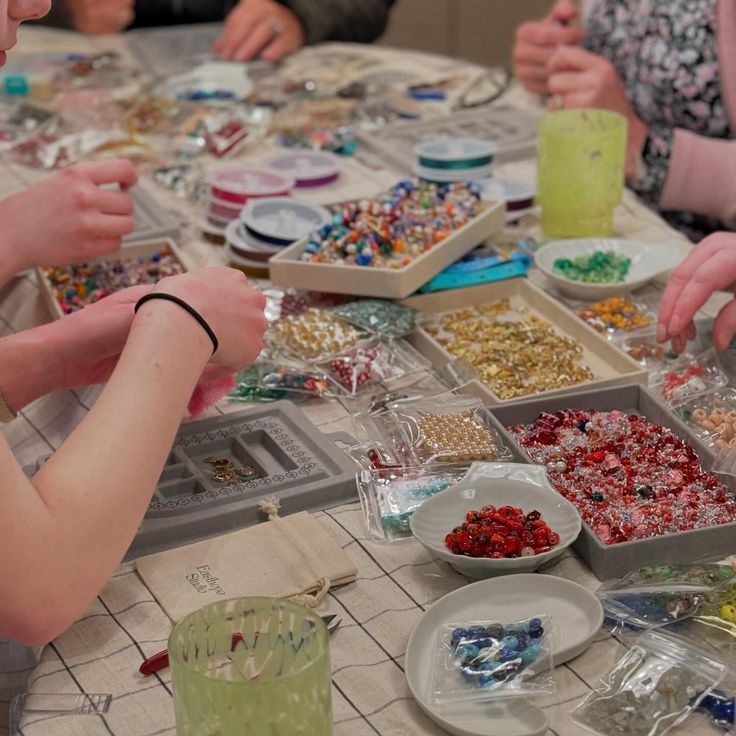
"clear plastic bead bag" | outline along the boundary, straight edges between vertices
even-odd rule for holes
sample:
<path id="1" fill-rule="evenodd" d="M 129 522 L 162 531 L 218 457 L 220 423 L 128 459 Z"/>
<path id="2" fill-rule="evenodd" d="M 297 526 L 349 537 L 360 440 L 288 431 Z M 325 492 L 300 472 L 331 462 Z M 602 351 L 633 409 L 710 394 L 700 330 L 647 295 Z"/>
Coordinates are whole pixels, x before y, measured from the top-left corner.
<path id="1" fill-rule="evenodd" d="M 357 474 L 356 481 L 366 529 L 370 536 L 378 541 L 393 542 L 412 538 L 410 520 L 414 512 L 429 498 L 445 490 L 465 476 L 467 466 L 463 465 L 458 467 L 449 467 L 439 470 L 431 470 L 420 467 L 379 468 L 363 469 Z"/>
<path id="2" fill-rule="evenodd" d="M 509 449 L 505 447 L 489 413 L 478 398 L 447 397 L 447 401 L 435 401 L 420 400 L 404 403 L 380 413 L 359 415 L 356 419 L 368 441 L 375 441 L 389 464 L 399 465 L 420 466 L 427 464 L 510 460 L 513 456 Z"/>
<path id="3" fill-rule="evenodd" d="M 555 693 L 552 648 L 552 618 L 546 614 L 528 619 L 512 622 L 479 621 L 444 624 L 439 630 L 433 683 L 432 702 L 437 705 L 488 701 Z"/>
<path id="4" fill-rule="evenodd" d="M 720 365 L 715 350 L 711 349 L 696 355 L 684 353 L 675 361 L 661 370 L 650 374 L 650 386 L 670 405 L 680 403 L 709 391 L 722 388 L 728 385 L 728 377 Z"/>
<path id="5" fill-rule="evenodd" d="M 725 678 L 728 669 L 724 664 L 710 657 L 686 640 L 653 629 L 644 633 L 602 681 L 601 685 L 590 693 L 571 713 L 575 721 L 592 732 L 604 736 L 630 736 L 637 733 L 643 736 L 661 736 L 686 718 L 696 709 L 703 698 Z"/>
<path id="6" fill-rule="evenodd" d="M 602 603 L 606 616 L 614 624 L 645 629 L 670 624 L 696 615 L 704 603 L 714 596 L 719 589 L 734 579 L 736 572 L 729 565 L 707 564 L 675 565 L 646 567 L 630 573 L 622 578 L 604 582 L 596 593 Z"/>
<path id="7" fill-rule="evenodd" d="M 388 391 L 395 382 L 427 369 L 430 365 L 416 350 L 403 340 L 397 340 L 386 342 L 377 338 L 345 352 L 320 365 L 320 366 L 342 390 L 352 396 L 362 392 L 376 392 L 379 388 Z"/>

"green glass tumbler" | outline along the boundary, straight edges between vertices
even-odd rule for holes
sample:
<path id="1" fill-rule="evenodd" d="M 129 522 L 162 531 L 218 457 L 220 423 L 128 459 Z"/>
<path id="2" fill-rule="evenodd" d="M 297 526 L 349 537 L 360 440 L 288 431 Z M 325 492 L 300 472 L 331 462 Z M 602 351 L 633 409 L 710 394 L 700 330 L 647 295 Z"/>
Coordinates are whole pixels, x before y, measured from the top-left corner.
<path id="1" fill-rule="evenodd" d="M 613 218 L 615 209 L 621 200 L 624 186 L 626 149 L 628 122 L 624 116 L 610 111 L 593 109 L 589 110 L 567 110 L 549 113 L 540 123 L 538 146 L 538 200 L 542 208 L 542 227 L 545 237 L 552 239 L 584 237 L 608 237 L 613 235 Z"/>
<path id="2" fill-rule="evenodd" d="M 177 736 L 332 736 L 331 674 L 328 630 L 321 617 L 306 607 L 282 600 L 255 597 L 226 600 L 208 605 L 189 615 L 174 627 L 169 639 L 168 650 L 173 682 Z"/>

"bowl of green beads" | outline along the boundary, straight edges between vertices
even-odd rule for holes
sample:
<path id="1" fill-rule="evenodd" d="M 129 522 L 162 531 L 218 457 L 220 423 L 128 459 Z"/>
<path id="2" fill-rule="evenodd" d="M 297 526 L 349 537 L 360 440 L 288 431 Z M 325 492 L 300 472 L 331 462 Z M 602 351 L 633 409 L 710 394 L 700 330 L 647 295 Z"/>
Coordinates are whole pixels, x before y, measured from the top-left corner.
<path id="1" fill-rule="evenodd" d="M 613 239 L 587 238 L 552 242 L 540 248 L 535 255 L 536 265 L 553 283 L 562 294 L 577 299 L 596 300 L 629 292 L 641 287 L 651 280 L 670 271 L 683 259 L 683 252 L 677 243 L 659 243 L 649 244 L 632 241 Z"/>

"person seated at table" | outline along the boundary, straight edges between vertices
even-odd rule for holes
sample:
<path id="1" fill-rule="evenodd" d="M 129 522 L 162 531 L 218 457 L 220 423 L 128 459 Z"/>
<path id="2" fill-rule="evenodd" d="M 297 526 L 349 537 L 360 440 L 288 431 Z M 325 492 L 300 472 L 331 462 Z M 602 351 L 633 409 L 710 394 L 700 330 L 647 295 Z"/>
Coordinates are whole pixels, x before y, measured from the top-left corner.
<path id="1" fill-rule="evenodd" d="M 549 96 L 549 108 L 606 108 L 623 114 L 629 123 L 626 177 L 630 187 L 671 222 L 696 240 L 717 229 L 731 229 L 736 221 L 736 142 L 732 141 L 736 119 L 736 4 L 729 0 L 597 0 L 590 6 L 585 28 L 577 27 L 578 10 L 572 0 L 558 0 L 545 19 L 523 24 L 517 31 L 513 55 L 516 75 L 528 91 Z"/>
<path id="2" fill-rule="evenodd" d="M 169 25 L 192 22 L 226 21 L 223 31 L 215 46 L 215 51 L 226 60 L 246 61 L 258 57 L 270 61 L 277 61 L 305 45 L 326 41 L 373 42 L 385 30 L 394 0 L 261 0 L 137 0 L 61 0 L 61 4 L 77 30 L 93 34 L 114 33 L 133 27 Z"/>
<path id="3" fill-rule="evenodd" d="M 24 571 L 14 579 L 11 593 L 0 597 L 0 674 L 4 672 L 14 644 L 39 645 L 54 639 L 84 612 L 117 567 L 141 523 L 190 397 L 200 382 L 213 382 L 246 366 L 259 354 L 266 325 L 264 295 L 250 286 L 242 272 L 227 268 L 208 268 L 164 279 L 157 284 L 120 291 L 64 319 L 0 339 L 0 421 L 6 421 L 31 401 L 54 390 L 107 382 L 100 396 L 85 418 L 31 480 L 24 474 L 4 437 L 0 435 L 0 502 L 0 557 L 8 569 Z M 15 200 L 11 212 L 3 211 L 3 226 L 22 240 L 0 240 L 0 256 L 14 247 L 33 247 L 34 237 L 27 237 L 20 228 L 53 241 L 55 223 L 65 221 L 64 208 L 101 200 L 94 184 L 104 177 L 97 166 L 79 169 L 65 181 L 85 180 L 88 185 L 69 202 L 58 186 L 37 186 Z M 0 0 L 0 66 L 15 43 L 19 23 L 47 13 L 50 0 Z M 104 240 L 117 237 L 101 216 L 122 201 L 102 198 L 107 204 L 85 216 L 84 222 Z M 86 181 L 86 171 L 95 170 L 99 179 Z M 108 174 L 121 162 L 106 162 Z M 21 221 L 9 222 L 14 213 Z"/>
<path id="4" fill-rule="evenodd" d="M 701 242 L 673 272 L 664 291 L 660 305 L 657 328 L 657 339 L 661 342 L 671 341 L 676 353 L 682 352 L 687 342 L 695 337 L 694 316 L 715 292 L 722 291 L 736 294 L 736 233 L 721 232 L 713 234 Z M 727 349 L 736 333 L 736 299 L 732 299 L 721 309 L 714 322 L 713 329 L 714 345 L 718 351 Z"/>

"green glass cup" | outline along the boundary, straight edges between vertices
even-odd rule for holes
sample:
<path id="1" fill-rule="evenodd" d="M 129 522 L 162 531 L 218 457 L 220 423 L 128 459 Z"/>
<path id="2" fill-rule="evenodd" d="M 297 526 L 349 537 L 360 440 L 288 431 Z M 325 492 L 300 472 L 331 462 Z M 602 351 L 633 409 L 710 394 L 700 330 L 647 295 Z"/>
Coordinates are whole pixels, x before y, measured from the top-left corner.
<path id="1" fill-rule="evenodd" d="M 595 110 L 567 110 L 549 113 L 540 123 L 538 146 L 538 200 L 542 208 L 542 227 L 545 237 L 552 239 L 584 237 L 608 237 L 613 235 L 613 218 L 615 209 L 621 201 L 624 184 L 628 121 L 617 112 Z"/>
<path id="2" fill-rule="evenodd" d="M 328 630 L 322 618 L 306 607 L 282 600 L 255 597 L 220 601 L 204 607 L 186 617 L 174 627 L 169 639 L 168 650 L 173 682 L 177 736 L 331 736 L 332 732 L 331 675 Z"/>

